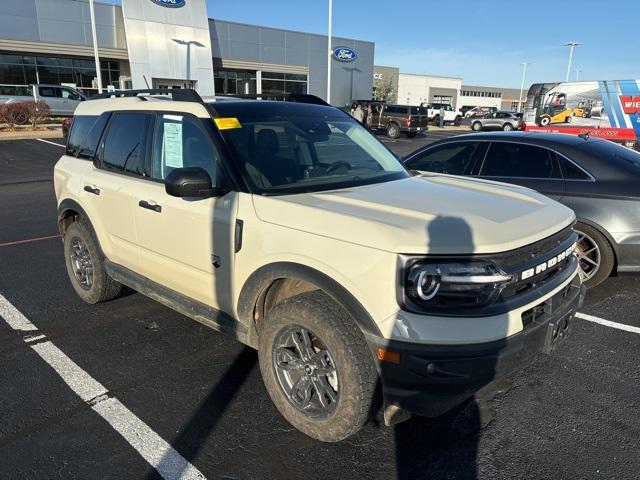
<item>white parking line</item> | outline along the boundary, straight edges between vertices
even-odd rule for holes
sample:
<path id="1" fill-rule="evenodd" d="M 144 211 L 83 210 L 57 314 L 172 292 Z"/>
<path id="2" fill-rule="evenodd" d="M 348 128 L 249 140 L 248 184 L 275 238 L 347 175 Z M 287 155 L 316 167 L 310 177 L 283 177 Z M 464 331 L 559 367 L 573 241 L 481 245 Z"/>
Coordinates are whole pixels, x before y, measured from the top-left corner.
<path id="1" fill-rule="evenodd" d="M 19 311 L 0 293 L 0 315 L 9 325 L 13 330 L 22 331 L 36 331 L 37 327 L 32 323 Z"/>
<path id="2" fill-rule="evenodd" d="M 581 313 L 577 313 L 576 317 L 608 327 L 630 332 L 640 334 L 640 327 L 636 327 L 607 320 L 601 318 L 586 314 Z"/>
<path id="3" fill-rule="evenodd" d="M 36 342 L 47 337 L 42 334 L 25 336 L 24 340 L 62 379 L 74 392 L 108 423 L 166 480 L 205 480 L 205 476 L 140 419 L 115 398 L 110 398 L 107 389 L 80 367 L 50 341 Z M 24 332 L 38 332 L 37 327 L 12 305 L 4 296 L 0 294 L 0 314 L 13 330 Z"/>
<path id="4" fill-rule="evenodd" d="M 60 146 L 58 147 L 66 148 L 66 146 L 64 145 L 53 142 L 43 139 L 37 138 L 39 139 L 35 139 L 38 141 L 53 145 Z"/>

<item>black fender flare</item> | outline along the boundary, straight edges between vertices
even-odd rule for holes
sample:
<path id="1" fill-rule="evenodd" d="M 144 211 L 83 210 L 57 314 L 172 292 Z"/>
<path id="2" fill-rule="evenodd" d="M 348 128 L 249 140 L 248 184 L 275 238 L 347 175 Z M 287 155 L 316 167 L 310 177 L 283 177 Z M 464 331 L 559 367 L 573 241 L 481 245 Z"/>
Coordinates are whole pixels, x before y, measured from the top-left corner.
<path id="1" fill-rule="evenodd" d="M 240 320 L 254 330 L 254 309 L 259 298 L 275 280 L 287 278 L 301 280 L 315 285 L 325 292 L 346 309 L 365 335 L 382 336 L 379 328 L 367 311 L 357 299 L 343 286 L 327 275 L 313 268 L 300 264 L 289 262 L 275 262 L 261 267 L 251 274 L 244 284 L 238 297 L 237 310 Z"/>
<path id="2" fill-rule="evenodd" d="M 65 199 L 59 204 L 57 213 L 58 227 L 64 243 L 64 233 L 61 227 L 61 221 L 69 210 L 77 212 L 82 218 L 85 223 L 88 227 L 92 235 L 95 240 L 99 250 L 104 258 L 104 255 L 98 237 L 91 221 L 85 210 L 81 207 L 79 203 L 71 199 Z"/>

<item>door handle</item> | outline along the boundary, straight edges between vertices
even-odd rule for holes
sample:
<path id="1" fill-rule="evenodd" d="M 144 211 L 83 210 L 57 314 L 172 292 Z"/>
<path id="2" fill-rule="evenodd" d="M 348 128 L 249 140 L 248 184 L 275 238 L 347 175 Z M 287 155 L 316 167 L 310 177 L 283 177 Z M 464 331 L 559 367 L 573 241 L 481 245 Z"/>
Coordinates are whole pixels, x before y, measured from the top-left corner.
<path id="1" fill-rule="evenodd" d="M 100 195 L 100 189 L 97 188 L 89 185 L 85 185 L 87 186 L 84 186 L 84 191 L 91 193 L 95 195 Z"/>
<path id="2" fill-rule="evenodd" d="M 151 210 L 160 213 L 162 209 L 160 205 L 156 204 L 149 203 L 148 201 L 144 200 L 140 200 L 138 205 L 143 208 Z"/>

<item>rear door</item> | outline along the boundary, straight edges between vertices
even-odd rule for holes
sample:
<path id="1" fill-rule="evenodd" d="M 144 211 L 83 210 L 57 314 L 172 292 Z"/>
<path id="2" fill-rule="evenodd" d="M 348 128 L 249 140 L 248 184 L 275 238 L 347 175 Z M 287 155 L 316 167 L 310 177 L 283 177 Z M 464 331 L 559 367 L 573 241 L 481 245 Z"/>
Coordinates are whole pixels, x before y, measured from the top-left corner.
<path id="1" fill-rule="evenodd" d="M 50 108 L 50 113 L 53 115 L 61 115 L 64 110 L 62 102 L 61 89 L 60 87 L 50 86 L 38 86 L 38 96 L 40 100 L 48 104 Z"/>
<path id="2" fill-rule="evenodd" d="M 144 112 L 116 112 L 112 114 L 99 146 L 96 161 L 91 173 L 85 177 L 84 194 L 92 203 L 95 216 L 102 234 L 101 243 L 109 259 L 116 263 L 138 272 L 140 267 L 134 216 L 134 203 L 136 191 L 143 182 L 145 160 L 148 149 L 149 131 L 152 115 Z"/>
<path id="3" fill-rule="evenodd" d="M 480 167 L 480 176 L 486 178 L 525 186 L 557 200 L 561 199 L 565 193 L 565 182 L 562 176 L 555 152 L 538 146 L 513 142 L 504 142 L 492 141 Z"/>

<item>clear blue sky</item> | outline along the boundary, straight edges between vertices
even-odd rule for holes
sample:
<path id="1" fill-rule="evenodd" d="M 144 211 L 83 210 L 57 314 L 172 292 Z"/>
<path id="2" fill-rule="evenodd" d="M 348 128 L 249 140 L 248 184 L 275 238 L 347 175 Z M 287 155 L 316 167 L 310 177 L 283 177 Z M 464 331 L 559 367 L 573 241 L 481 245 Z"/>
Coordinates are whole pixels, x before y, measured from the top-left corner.
<path id="1" fill-rule="evenodd" d="M 459 1 L 409 0 L 400 1 L 362 0 L 334 0 L 334 35 L 366 40 L 375 42 L 375 63 L 379 65 L 398 66 L 402 72 L 458 76 L 467 84 L 519 87 L 522 70 L 520 62 L 528 60 L 527 82 L 565 80 L 569 49 L 562 44 L 576 40 L 584 44 L 575 50 L 572 70 L 581 69 L 580 80 L 640 78 L 640 49 L 638 43 L 640 0 L 537 0 L 531 1 L 509 0 L 463 0 Z M 207 0 L 209 17 L 274 27 L 326 34 L 327 24 L 327 0 Z M 105 0 L 110 3 L 121 3 L 117 0 Z M 576 79 L 573 70 L 570 78 Z"/>

